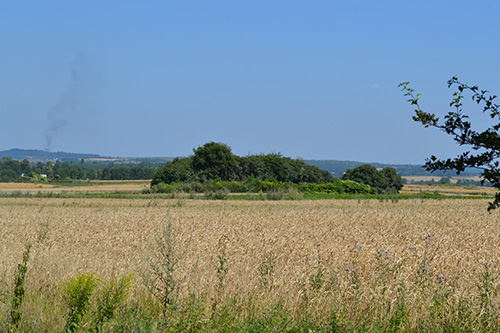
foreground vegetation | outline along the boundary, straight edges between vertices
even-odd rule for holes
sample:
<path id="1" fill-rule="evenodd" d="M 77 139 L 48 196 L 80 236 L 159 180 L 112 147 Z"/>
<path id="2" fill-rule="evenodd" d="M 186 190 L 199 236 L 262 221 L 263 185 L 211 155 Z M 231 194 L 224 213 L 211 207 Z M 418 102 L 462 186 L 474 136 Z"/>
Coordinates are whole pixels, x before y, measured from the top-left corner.
<path id="1" fill-rule="evenodd" d="M 19 264 L 27 267 L 19 326 L 19 331 L 53 331 L 76 328 L 81 331 L 248 331 L 436 331 L 496 331 L 500 323 L 498 265 L 500 231 L 498 213 L 487 214 L 485 200 L 428 200 L 384 201 L 374 200 L 276 201 L 219 201 L 176 199 L 129 200 L 4 198 L 0 202 L 3 248 L 0 265 L 0 302 L 2 318 L 0 330 L 7 331 L 12 322 L 12 303 Z M 22 260 L 28 243 L 32 244 L 28 260 Z M 70 302 L 76 294 L 84 311 Z"/>

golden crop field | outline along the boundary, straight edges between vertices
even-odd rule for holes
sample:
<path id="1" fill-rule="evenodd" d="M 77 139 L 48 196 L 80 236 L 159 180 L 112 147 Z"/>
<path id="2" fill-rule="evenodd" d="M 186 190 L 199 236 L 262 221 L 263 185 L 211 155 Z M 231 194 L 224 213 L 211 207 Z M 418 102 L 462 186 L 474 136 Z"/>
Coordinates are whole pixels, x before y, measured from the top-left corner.
<path id="1" fill-rule="evenodd" d="M 401 190 L 401 194 L 417 194 L 425 192 L 429 192 L 447 196 L 489 196 L 493 197 L 498 190 L 494 187 L 478 186 L 464 186 L 442 185 L 424 185 L 408 184 L 403 186 L 403 189 Z"/>
<path id="2" fill-rule="evenodd" d="M 426 309 L 433 304 L 433 293 L 444 288 L 452 293 L 448 302 L 479 298 L 481 291 L 477 286 L 484 272 L 499 273 L 500 247 L 500 211 L 486 212 L 487 200 L 468 199 L 428 200 L 415 199 L 394 201 L 370 200 L 258 201 L 220 201 L 177 199 L 103 199 L 1 198 L 0 203 L 0 302 L 2 314 L 8 310 L 17 265 L 28 242 L 33 243 L 26 281 L 27 299 L 26 303 L 27 319 L 59 323 L 65 320 L 49 318 L 60 310 L 44 315 L 47 304 L 40 300 L 41 295 L 58 300 L 59 285 L 71 277 L 92 272 L 104 280 L 138 271 L 148 271 L 145 259 L 152 251 L 164 225 L 170 220 L 180 260 L 175 272 L 179 281 L 177 290 L 179 297 L 186 297 L 190 293 L 208 293 L 210 299 L 254 300 L 254 308 L 265 310 L 268 305 L 280 302 L 296 316 L 306 309 L 310 316 L 321 321 L 335 308 L 345 319 L 365 320 L 363 314 L 382 317 L 394 312 L 403 292 L 406 306 L 410 309 L 407 321 L 412 325 L 428 315 Z M 223 290 L 217 289 L 218 279 L 217 270 L 221 257 L 226 258 L 227 275 L 223 276 Z M 133 299 L 145 291 L 139 274 L 135 274 Z M 374 306 L 387 301 L 387 309 Z"/>
<path id="3" fill-rule="evenodd" d="M 72 183 L 71 182 L 69 187 L 68 184 L 46 183 L 0 183 L 0 192 L 10 192 L 33 193 L 41 192 L 42 193 L 50 192 L 57 193 L 86 192 L 109 192 L 118 191 L 122 192 L 135 191 L 140 191 L 150 187 L 150 181 L 119 181 L 115 180 L 111 181 L 99 180 L 94 181 L 84 181 Z"/>

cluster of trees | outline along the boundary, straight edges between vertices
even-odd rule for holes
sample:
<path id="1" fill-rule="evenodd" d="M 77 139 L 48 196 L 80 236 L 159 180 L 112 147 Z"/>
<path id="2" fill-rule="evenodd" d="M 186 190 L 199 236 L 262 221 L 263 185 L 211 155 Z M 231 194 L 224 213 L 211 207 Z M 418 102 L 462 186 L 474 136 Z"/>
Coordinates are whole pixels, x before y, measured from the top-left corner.
<path id="1" fill-rule="evenodd" d="M 371 165 L 377 168 L 385 168 L 390 167 L 395 169 L 397 173 L 403 177 L 408 176 L 420 176 L 427 175 L 444 177 L 456 175 L 456 172 L 447 170 L 429 171 L 425 169 L 423 165 L 397 164 L 369 163 Z M 322 169 L 330 172 L 336 177 L 343 175 L 348 169 L 352 169 L 368 163 L 363 162 L 328 160 L 305 160 L 308 164 L 317 166 Z M 480 174 L 480 169 L 468 168 L 461 174 L 464 176 L 476 176 Z"/>
<path id="2" fill-rule="evenodd" d="M 401 177 L 394 168 L 384 168 L 379 170 L 373 166 L 368 164 L 365 164 L 353 169 L 347 170 L 341 178 L 343 180 L 349 180 L 368 185 L 374 188 L 376 188 L 379 194 L 386 194 L 397 193 L 403 188 L 403 181 Z"/>
<path id="3" fill-rule="evenodd" d="M 134 164 L 128 165 L 108 163 L 95 163 L 87 164 L 83 162 L 79 163 L 64 162 L 56 161 L 55 163 L 49 162 L 45 163 L 39 162 L 35 164 L 31 164 L 28 160 L 17 161 L 9 157 L 4 157 L 0 162 L 0 182 L 30 181 L 51 180 L 65 180 L 69 179 L 74 180 L 123 180 L 146 179 L 151 179 L 156 172 L 158 168 L 153 166 L 148 166 L 140 164 Z"/>
<path id="4" fill-rule="evenodd" d="M 253 155 L 242 157 L 233 154 L 230 147 L 222 143 L 210 142 L 193 150 L 194 155 L 184 158 L 177 158 L 161 167 L 154 176 L 152 180 L 152 186 L 161 183 L 169 184 L 181 182 L 205 182 L 213 180 L 230 181 L 245 181 L 252 178 L 264 181 L 270 181 L 290 183 L 322 183 L 331 182 L 335 179 L 329 172 L 308 164 L 304 160 L 284 157 L 279 154 Z"/>

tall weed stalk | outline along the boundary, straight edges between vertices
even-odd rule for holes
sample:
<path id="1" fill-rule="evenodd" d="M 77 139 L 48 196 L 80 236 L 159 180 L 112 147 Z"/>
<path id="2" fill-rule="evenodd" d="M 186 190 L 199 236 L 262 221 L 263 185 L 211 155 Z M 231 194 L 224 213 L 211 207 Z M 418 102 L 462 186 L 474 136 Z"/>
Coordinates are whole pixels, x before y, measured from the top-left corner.
<path id="1" fill-rule="evenodd" d="M 175 239 L 171 218 L 163 226 L 161 235 L 157 237 L 150 247 L 143 254 L 144 258 L 148 266 L 148 270 L 139 269 L 139 273 L 146 287 L 149 291 L 151 295 L 159 301 L 162 307 L 164 316 L 166 316 L 168 311 L 175 307 L 176 299 L 176 293 L 181 279 L 177 275 L 176 271 L 180 262 L 185 256 L 187 252 L 188 246 L 181 250 L 178 245 Z"/>
<path id="2" fill-rule="evenodd" d="M 12 298 L 12 305 L 10 322 L 9 327 L 9 332 L 18 332 L 22 317 L 22 306 L 24 298 L 25 292 L 25 279 L 27 271 L 27 265 L 29 258 L 31 248 L 31 244 L 28 244 L 23 255 L 23 259 L 22 263 L 18 265 L 18 272 L 15 276 L 15 282 L 14 295 Z"/>

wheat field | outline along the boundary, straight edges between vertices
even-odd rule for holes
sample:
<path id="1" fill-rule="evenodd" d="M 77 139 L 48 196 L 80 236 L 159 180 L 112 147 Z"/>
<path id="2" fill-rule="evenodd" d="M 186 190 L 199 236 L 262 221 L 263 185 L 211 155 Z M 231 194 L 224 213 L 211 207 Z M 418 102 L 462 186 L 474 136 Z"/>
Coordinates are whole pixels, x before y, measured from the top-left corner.
<path id="1" fill-rule="evenodd" d="M 225 298 L 254 299 L 256 308 L 263 308 L 280 300 L 298 316 L 306 306 L 311 317 L 322 320 L 335 308 L 342 308 L 343 318 L 361 318 L 363 312 L 382 317 L 397 308 L 395 304 L 404 289 L 405 306 L 411 309 L 409 323 L 415 323 L 426 314 L 425 310 L 434 296 L 422 292 L 422 280 L 436 290 L 443 286 L 452 291 L 451 301 L 479 297 L 478 283 L 483 272 L 490 271 L 497 274 L 500 257 L 500 212 L 487 213 L 487 200 L 460 199 L 448 200 L 404 200 L 394 201 L 372 200 L 264 201 L 220 201 L 177 199 L 75 199 L 1 198 L 0 203 L 0 302 L 3 314 L 7 311 L 16 268 L 28 243 L 33 243 L 26 282 L 28 318 L 43 317 L 41 305 L 29 300 L 30 291 L 58 298 L 58 285 L 72 276 L 94 272 L 103 279 L 149 269 L 145 261 L 166 223 L 170 220 L 180 259 L 177 271 L 179 296 L 204 292 Z M 220 240 L 224 241 L 227 273 L 224 277 L 222 294 L 217 289 L 217 265 L 220 254 Z M 136 274 L 134 297 L 143 293 L 141 278 Z M 373 299 L 387 300 L 388 309 L 375 309 Z"/>

